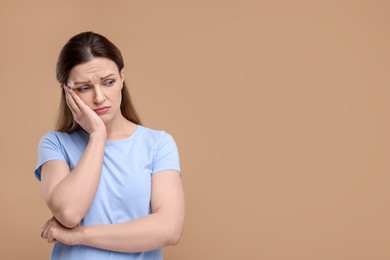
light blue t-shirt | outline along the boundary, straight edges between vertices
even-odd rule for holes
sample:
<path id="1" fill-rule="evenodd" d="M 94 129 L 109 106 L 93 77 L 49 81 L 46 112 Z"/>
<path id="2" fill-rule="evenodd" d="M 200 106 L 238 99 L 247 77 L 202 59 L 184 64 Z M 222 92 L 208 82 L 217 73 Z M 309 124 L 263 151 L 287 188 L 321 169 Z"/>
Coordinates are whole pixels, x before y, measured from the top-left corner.
<path id="1" fill-rule="evenodd" d="M 129 137 L 118 141 L 106 142 L 103 165 L 98 189 L 89 210 L 80 223 L 80 226 L 88 226 L 102 224 L 115 224 L 134 220 L 145 216 L 151 213 L 151 179 L 153 174 L 165 170 L 175 170 L 180 173 L 179 157 L 176 144 L 172 136 L 165 132 L 151 129 L 138 125 L 136 131 Z M 38 161 L 35 173 L 36 179 L 41 180 L 40 166 L 49 160 L 63 160 L 68 164 L 71 171 L 77 165 L 88 143 L 89 135 L 81 129 L 70 133 L 60 132 L 49 132 L 40 140 L 38 148 Z M 51 259 L 56 260 L 60 259 L 73 260 L 93 260 L 106 259 L 119 260 L 123 259 L 130 260 L 158 260 L 163 259 L 161 249 L 136 253 L 126 253 L 110 251 L 81 245 L 71 246 L 56 242 L 52 252 Z"/>

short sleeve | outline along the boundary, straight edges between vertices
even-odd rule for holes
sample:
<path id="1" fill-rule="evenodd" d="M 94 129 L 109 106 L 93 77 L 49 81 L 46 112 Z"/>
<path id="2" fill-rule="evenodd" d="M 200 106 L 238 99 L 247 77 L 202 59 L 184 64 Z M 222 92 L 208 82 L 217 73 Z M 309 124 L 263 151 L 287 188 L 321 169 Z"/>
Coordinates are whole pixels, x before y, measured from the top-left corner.
<path id="1" fill-rule="evenodd" d="M 177 146 L 172 136 L 166 132 L 162 131 L 159 135 L 157 139 L 157 145 L 154 152 L 153 169 L 152 174 L 165 170 L 177 170 L 180 174 L 180 169 L 179 156 Z"/>
<path id="2" fill-rule="evenodd" d="M 50 132 L 44 136 L 40 141 L 38 145 L 38 160 L 36 168 L 34 174 L 35 172 L 35 176 L 40 182 L 41 178 L 41 166 L 46 162 L 53 160 L 62 160 L 66 162 L 67 162 L 67 160 L 61 144 L 60 145 L 60 141 L 57 136 L 54 132 Z"/>

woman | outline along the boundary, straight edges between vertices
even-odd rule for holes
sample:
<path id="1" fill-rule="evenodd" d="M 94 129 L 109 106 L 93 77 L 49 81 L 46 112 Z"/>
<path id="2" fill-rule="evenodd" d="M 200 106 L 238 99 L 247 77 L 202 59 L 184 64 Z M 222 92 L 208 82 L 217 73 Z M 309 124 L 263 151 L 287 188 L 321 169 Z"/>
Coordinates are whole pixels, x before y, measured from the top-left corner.
<path id="1" fill-rule="evenodd" d="M 106 38 L 93 32 L 85 32 L 72 37 L 62 49 L 57 64 L 57 78 L 62 88 L 60 111 L 57 127 L 57 131 L 46 134 L 39 143 L 38 162 L 35 175 L 41 182 L 45 201 L 53 215 L 42 228 L 41 237 L 54 244 L 51 259 L 162 259 L 161 247 L 177 244 L 181 237 L 184 220 L 184 198 L 181 181 L 178 153 L 174 139 L 164 131 L 153 130 L 142 126 L 133 106 L 124 81 L 124 65 L 120 50 Z"/>

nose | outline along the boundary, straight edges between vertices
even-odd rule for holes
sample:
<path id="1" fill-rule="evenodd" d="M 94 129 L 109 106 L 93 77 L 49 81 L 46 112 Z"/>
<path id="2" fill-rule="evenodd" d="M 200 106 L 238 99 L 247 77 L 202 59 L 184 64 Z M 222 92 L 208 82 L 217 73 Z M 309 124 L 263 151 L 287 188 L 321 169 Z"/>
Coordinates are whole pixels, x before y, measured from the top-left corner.
<path id="1" fill-rule="evenodd" d="M 101 86 L 95 86 L 94 91 L 94 96 L 93 101 L 95 104 L 99 104 L 103 103 L 106 99 L 105 95 L 104 94 L 104 93 L 100 87 Z"/>

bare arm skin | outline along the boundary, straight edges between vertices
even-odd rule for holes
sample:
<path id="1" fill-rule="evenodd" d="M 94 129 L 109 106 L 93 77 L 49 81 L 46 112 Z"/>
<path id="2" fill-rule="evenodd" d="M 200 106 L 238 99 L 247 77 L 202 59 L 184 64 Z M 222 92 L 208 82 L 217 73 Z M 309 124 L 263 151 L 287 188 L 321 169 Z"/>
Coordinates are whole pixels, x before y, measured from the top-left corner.
<path id="1" fill-rule="evenodd" d="M 106 132 L 104 123 L 94 111 L 85 105 L 82 100 L 69 88 L 65 90 L 68 105 L 72 112 L 75 119 L 83 129 L 87 131 L 90 135 L 89 142 L 77 166 L 70 172 L 69 166 L 65 162 L 57 160 L 49 161 L 41 166 L 41 180 L 44 199 L 56 219 L 64 226 L 69 228 L 77 226 L 87 212 L 94 197 L 99 183 L 104 154 L 104 149 L 106 138 Z"/>
<path id="2" fill-rule="evenodd" d="M 101 225 L 82 227 L 77 227 L 72 229 L 68 229 L 62 226 L 54 219 L 48 221 L 43 228 L 42 237 L 46 239 L 50 242 L 61 242 L 70 245 L 74 245 L 81 244 L 108 250 L 124 252 L 138 252 L 151 250 L 171 245 L 175 245 L 180 241 L 184 223 L 184 195 L 180 175 L 176 172 L 172 170 L 156 173 L 152 178 L 152 196 L 151 200 L 152 214 L 136 220 L 119 224 Z"/>

